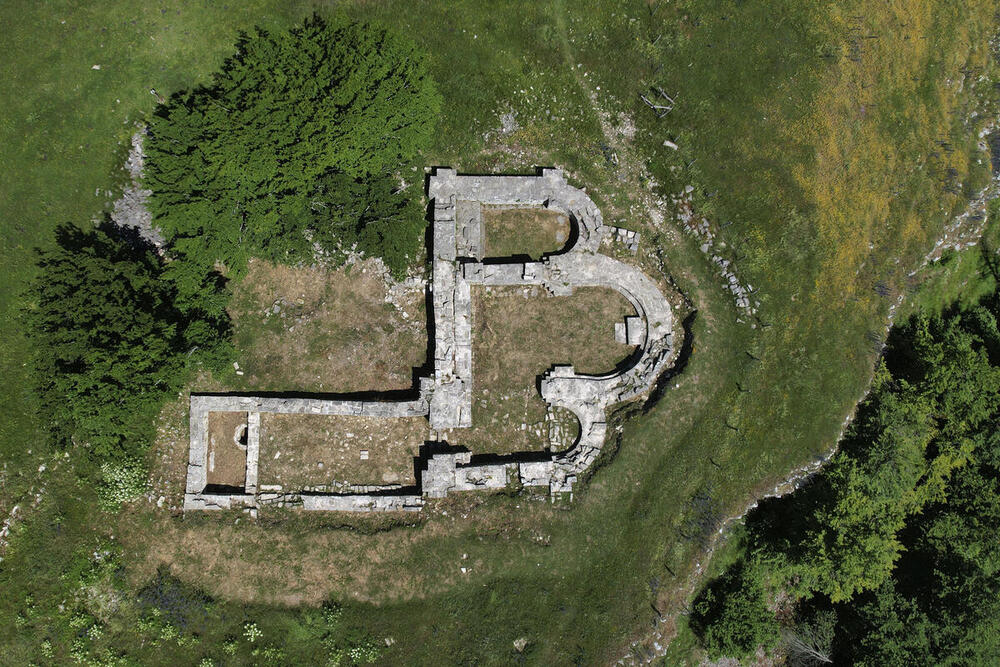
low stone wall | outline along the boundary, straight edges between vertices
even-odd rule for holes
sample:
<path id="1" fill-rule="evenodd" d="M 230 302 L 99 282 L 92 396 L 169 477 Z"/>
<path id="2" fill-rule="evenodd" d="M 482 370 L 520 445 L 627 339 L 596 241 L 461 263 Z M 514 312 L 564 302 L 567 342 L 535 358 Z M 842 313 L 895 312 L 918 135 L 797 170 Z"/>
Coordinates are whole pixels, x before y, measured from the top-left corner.
<path id="1" fill-rule="evenodd" d="M 191 394 L 191 411 L 209 412 L 244 411 L 254 413 L 303 414 L 386 417 L 418 417 L 428 414 L 428 403 L 424 397 L 409 401 L 384 401 L 338 400 L 311 398 L 290 398 L 250 396 Z"/>
<path id="2" fill-rule="evenodd" d="M 303 510 L 367 512 L 376 511 L 419 511 L 423 505 L 423 500 L 421 496 L 415 495 L 404 496 L 388 495 L 303 495 L 301 498 Z"/>
<path id="3" fill-rule="evenodd" d="M 419 399 L 400 402 L 247 396 L 191 395 L 191 440 L 185 509 L 210 509 L 269 504 L 301 506 L 305 510 L 348 511 L 416 511 L 423 505 L 423 497 L 443 497 L 452 492 L 501 489 L 512 485 L 547 486 L 552 494 L 571 493 L 579 475 L 595 462 L 605 441 L 607 408 L 646 393 L 673 358 L 673 312 L 656 284 L 635 267 L 596 252 L 606 231 L 600 211 L 585 192 L 567 184 L 560 169 L 544 169 L 536 176 L 461 176 L 451 169 L 437 169 L 429 179 L 428 194 L 433 201 L 432 296 L 434 327 L 433 376 L 421 379 Z M 470 452 L 440 451 L 425 456 L 416 495 L 398 495 L 398 489 L 375 489 L 365 493 L 258 493 L 257 478 L 260 413 L 352 415 L 379 418 L 427 416 L 432 432 L 471 426 L 473 373 L 471 285 L 540 285 L 553 295 L 570 295 L 576 287 L 609 287 L 623 294 L 635 308 L 638 316 L 627 319 L 620 332 L 627 342 L 638 345 L 641 353 L 632 367 L 602 376 L 579 375 L 571 366 L 555 366 L 541 378 L 541 395 L 550 406 L 570 409 L 580 422 L 580 436 L 571 448 L 540 461 L 536 455 L 513 456 L 487 463 L 473 463 Z M 482 205 L 553 208 L 566 214 L 574 226 L 576 241 L 572 247 L 541 262 L 482 263 Z M 222 494 L 206 489 L 207 414 L 218 411 L 248 412 L 247 481 L 243 493 Z M 638 237 L 625 235 L 623 241 L 638 243 Z"/>
<path id="4" fill-rule="evenodd" d="M 470 209 L 479 207 L 475 202 L 464 201 L 458 206 L 454 192 L 434 199 L 433 260 L 432 295 L 435 339 L 434 346 L 435 353 L 433 383 L 430 396 L 429 419 L 432 429 L 443 430 L 470 426 L 472 409 L 471 396 L 472 376 L 471 327 L 471 291 L 468 283 L 461 279 L 460 267 L 456 260 L 458 256 L 458 237 L 464 238 L 463 249 L 468 252 L 473 250 L 474 238 L 481 233 L 481 214 Z M 456 211 L 461 211 L 464 219 L 480 231 L 468 232 L 463 225 L 460 231 L 456 226 Z"/>
<path id="5" fill-rule="evenodd" d="M 439 497 L 453 491 L 502 488 L 515 481 L 528 486 L 548 486 L 552 493 L 571 492 L 578 475 L 592 465 L 602 449 L 607 431 L 606 416 L 608 407 L 648 392 L 672 358 L 673 312 L 654 282 L 636 268 L 596 252 L 604 230 L 601 212 L 584 192 L 568 185 L 559 170 L 544 169 L 540 176 L 458 176 L 453 170 L 439 169 L 430 179 L 429 196 L 451 202 L 474 199 L 481 204 L 498 205 L 544 206 L 565 212 L 576 227 L 577 242 L 565 253 L 548 257 L 542 262 L 480 263 L 474 255 L 466 258 L 460 274 L 447 272 L 447 286 L 463 282 L 479 285 L 542 285 L 553 295 L 571 294 L 575 287 L 597 286 L 613 288 L 623 294 L 637 310 L 638 318 L 630 318 L 623 332 L 628 342 L 638 344 L 643 352 L 636 364 L 624 371 L 599 377 L 576 374 L 572 367 L 557 367 L 545 375 L 541 384 L 542 396 L 550 405 L 570 409 L 580 421 L 581 433 L 575 446 L 545 462 L 530 461 L 471 466 L 469 457 L 460 453 L 435 454 L 428 460 L 423 476 L 424 495 Z M 481 215 L 465 215 L 459 216 L 455 235 L 462 238 L 481 235 L 481 230 L 465 232 L 460 222 L 467 218 L 481 225 Z M 439 236 L 436 225 L 456 225 L 453 216 L 435 217 L 435 239 L 448 237 L 444 231 Z M 472 368 L 462 369 L 464 392 L 471 391 Z M 432 425 L 436 407 L 445 401 L 431 399 Z M 449 247 L 449 262 L 462 259 L 460 251 L 452 258 Z M 639 239 L 634 235 L 626 239 L 637 244 Z"/>
<path id="6" fill-rule="evenodd" d="M 258 478 L 261 413 L 366 416 L 374 418 L 396 418 L 424 416 L 428 414 L 427 382 L 422 382 L 421 398 L 409 401 L 372 401 L 307 398 L 280 398 L 272 397 L 192 394 L 190 398 L 190 447 L 184 506 L 184 510 L 230 509 L 237 507 L 256 508 L 260 502 L 268 502 L 285 495 L 278 493 L 259 493 Z M 228 494 L 214 491 L 207 486 L 208 419 L 211 412 L 247 412 L 247 443 L 245 485 L 241 492 Z M 400 501 L 377 500 L 367 503 L 357 499 L 383 498 L 375 495 L 341 494 L 306 495 L 311 501 L 301 503 L 305 509 L 337 508 L 346 511 L 389 511 L 418 509 L 421 503 L 406 502 L 404 507 Z M 318 499 L 328 498 L 326 505 Z"/>

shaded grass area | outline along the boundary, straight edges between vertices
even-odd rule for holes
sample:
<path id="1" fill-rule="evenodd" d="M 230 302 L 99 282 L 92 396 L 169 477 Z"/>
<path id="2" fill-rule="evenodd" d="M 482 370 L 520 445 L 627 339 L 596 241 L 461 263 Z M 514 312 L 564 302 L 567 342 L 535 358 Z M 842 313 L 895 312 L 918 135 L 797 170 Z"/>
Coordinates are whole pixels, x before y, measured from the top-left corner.
<path id="1" fill-rule="evenodd" d="M 689 666 L 701 664 L 706 658 L 704 650 L 700 648 L 697 636 L 690 627 L 688 614 L 676 617 L 674 630 L 676 634 L 663 657 L 664 665 Z M 706 563 L 701 575 L 703 581 L 711 581 L 719 577 L 739 561 L 746 545 L 746 530 L 742 524 L 737 524 L 728 530 L 718 549 L 712 553 L 710 560 Z"/>
<path id="2" fill-rule="evenodd" d="M 134 591 L 155 577 L 158 564 L 170 564 L 222 602 L 228 620 L 193 649 L 171 640 L 154 647 L 126 629 L 105 632 L 147 665 L 209 657 L 224 662 L 219 643 L 255 608 L 267 637 L 288 635 L 290 614 L 280 607 L 243 607 L 249 601 L 283 604 L 317 603 L 327 594 L 354 601 L 344 613 L 376 635 L 396 638 L 385 660 L 404 663 L 600 663 L 619 656 L 629 640 L 658 618 L 649 602 L 668 614 L 712 525 L 791 469 L 834 443 L 842 420 L 864 388 L 890 298 L 874 290 L 880 282 L 897 291 L 915 258 L 982 175 L 973 158 L 970 108 L 990 85 L 988 44 L 993 9 L 988 3 L 854 2 L 835 7 L 803 3 L 646 2 L 520 3 L 488 7 L 470 0 L 443 6 L 428 2 L 364 4 L 350 11 L 394 24 L 424 44 L 445 98 L 446 116 L 427 161 L 474 171 L 523 171 L 535 164 L 559 164 L 602 205 L 609 223 L 620 217 L 644 234 L 640 260 L 653 273 L 660 259 L 697 309 L 694 350 L 686 371 L 647 416 L 627 423 L 620 450 L 566 508 L 504 496 L 450 500 L 413 527 L 380 532 L 329 529 L 336 519 L 313 517 L 252 526 L 238 516 L 176 518 L 152 504 L 136 505 L 116 520 L 89 514 L 92 494 L 67 475 L 53 478 L 36 518 L 18 535 L 0 570 L 2 640 L 12 661 L 27 662 L 57 615 L 73 554 L 110 530 L 124 542 L 128 581 Z M 235 8 L 167 3 L 160 8 L 106 3 L 86 9 L 24 3 L 1 40 L 16 57 L 4 61 L 0 91 L 12 106 L 3 126 L 3 167 L 18 178 L 3 182 L 3 370 L 15 390 L 0 421 L 3 455 L 14 470 L 36 470 L 21 443 L 31 439 L 33 402 L 21 367 L 27 351 L 13 319 L 18 285 L 30 271 L 30 249 L 61 219 L 86 220 L 103 206 L 93 190 L 112 188 L 131 126 L 125 122 L 152 110 L 151 86 L 164 95 L 197 81 L 228 52 L 239 28 L 283 24 L 303 8 L 246 4 Z M 649 219 L 638 184 L 622 181 L 583 81 L 616 126 L 636 126 L 633 148 L 664 194 L 693 184 L 696 208 L 709 215 L 739 270 L 759 290 L 763 307 L 755 329 L 741 323 L 694 240 Z M 638 99 L 638 89 L 659 85 L 679 101 L 660 121 Z M 501 136 L 499 114 L 514 112 L 521 129 Z M 28 592 L 44 614 L 28 617 Z M 530 643 L 518 654 L 512 642 L 523 636 Z"/>
<path id="3" fill-rule="evenodd" d="M 965 309 L 980 302 L 982 298 L 995 291 L 1000 274 L 997 250 L 1000 246 L 1000 226 L 997 219 L 1000 214 L 1000 200 L 995 199 L 989 204 L 987 224 L 982 237 L 977 245 L 960 251 L 945 250 L 940 259 L 920 270 L 909 282 L 906 298 L 899 310 L 897 321 L 904 321 L 920 310 L 928 315 L 939 312 L 953 304 L 960 309 Z"/>

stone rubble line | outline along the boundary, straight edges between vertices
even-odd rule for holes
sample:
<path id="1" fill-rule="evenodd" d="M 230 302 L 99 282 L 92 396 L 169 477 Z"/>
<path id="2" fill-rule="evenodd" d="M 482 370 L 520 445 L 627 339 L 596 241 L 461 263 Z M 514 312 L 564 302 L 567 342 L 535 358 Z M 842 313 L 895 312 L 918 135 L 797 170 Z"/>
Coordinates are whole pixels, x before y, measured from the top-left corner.
<path id="1" fill-rule="evenodd" d="M 426 498 L 441 498 L 453 492 L 507 488 L 511 484 L 548 487 L 551 496 L 571 493 L 579 476 L 597 460 L 605 441 L 608 407 L 645 395 L 674 358 L 672 308 L 654 282 L 635 267 L 597 252 L 606 231 L 600 211 L 586 193 L 568 184 L 560 169 L 544 169 L 536 176 L 488 176 L 458 175 L 454 169 L 437 168 L 429 179 L 428 196 L 433 201 L 432 282 L 434 329 L 433 374 L 419 380 L 419 398 L 411 401 L 375 401 L 192 394 L 190 400 L 190 450 L 184 510 L 221 509 L 266 505 L 299 505 L 306 510 L 369 511 L 418 511 Z M 449 449 L 437 433 L 472 426 L 472 311 L 471 286 L 540 286 L 554 296 L 570 295 L 576 287 L 605 287 L 617 290 L 634 306 L 638 317 L 627 318 L 627 341 L 640 347 L 631 366 L 602 376 L 578 375 L 572 366 L 554 366 L 541 377 L 540 394 L 550 407 L 570 409 L 580 422 L 580 435 L 574 446 L 547 456 L 534 453 L 489 458 L 490 463 L 479 463 L 471 452 Z M 282 493 L 275 486 L 258 489 L 257 482 L 261 413 L 349 415 L 389 418 L 427 416 L 433 437 L 413 494 L 397 485 L 354 487 L 362 493 Z M 482 206 L 546 207 L 564 213 L 573 225 L 572 247 L 539 261 L 483 262 Z M 208 416 L 219 411 L 248 412 L 246 485 L 241 494 L 207 487 Z"/>
<path id="2" fill-rule="evenodd" d="M 742 283 L 735 272 L 735 264 L 731 261 L 723 258 L 717 251 L 717 247 L 725 247 L 725 242 L 716 243 L 716 234 L 711 231 L 708 220 L 695 214 L 691 198 L 694 187 L 689 185 L 678 195 L 671 198 L 678 211 L 677 218 L 688 232 L 701 242 L 700 249 L 717 268 L 718 273 L 723 279 L 725 289 L 729 290 L 735 299 L 736 306 L 748 317 L 754 317 L 760 307 L 760 301 L 753 297 L 755 291 L 752 285 Z M 751 325 L 754 329 L 757 325 Z"/>
<path id="3" fill-rule="evenodd" d="M 617 227 L 607 227 L 607 230 L 610 234 L 610 238 L 624 245 L 632 255 L 636 255 L 638 251 L 641 235 L 637 232 L 623 228 Z"/>

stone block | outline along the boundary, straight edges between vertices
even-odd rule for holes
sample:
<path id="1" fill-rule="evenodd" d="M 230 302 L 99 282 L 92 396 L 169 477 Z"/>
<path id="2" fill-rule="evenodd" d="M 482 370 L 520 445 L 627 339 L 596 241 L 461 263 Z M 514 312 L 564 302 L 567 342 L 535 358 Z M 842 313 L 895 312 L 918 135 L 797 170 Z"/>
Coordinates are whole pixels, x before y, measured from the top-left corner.
<path id="1" fill-rule="evenodd" d="M 645 343 L 645 324 L 641 317 L 635 316 L 625 318 L 627 344 L 641 346 Z"/>

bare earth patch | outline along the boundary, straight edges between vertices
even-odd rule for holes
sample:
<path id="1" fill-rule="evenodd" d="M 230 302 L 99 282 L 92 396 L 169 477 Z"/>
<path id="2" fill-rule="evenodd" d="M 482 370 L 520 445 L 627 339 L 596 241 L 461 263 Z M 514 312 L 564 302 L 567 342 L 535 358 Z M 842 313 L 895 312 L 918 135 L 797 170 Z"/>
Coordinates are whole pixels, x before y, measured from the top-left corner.
<path id="1" fill-rule="evenodd" d="M 486 257 L 507 257 L 525 255 L 537 260 L 544 254 L 560 250 L 567 244 L 570 234 L 570 225 L 567 216 L 559 211 L 543 208 L 514 208 L 494 206 L 482 206 L 483 241 Z"/>
<path id="2" fill-rule="evenodd" d="M 246 465 L 247 412 L 211 412 L 208 417 L 208 465 L 207 484 L 212 485 L 242 487 L 245 483 Z"/>
<path id="3" fill-rule="evenodd" d="M 320 268 L 279 266 L 253 258 L 247 276 L 236 286 L 230 310 L 234 323 L 237 358 L 244 375 L 237 380 L 235 390 L 342 392 L 403 390 L 412 387 L 413 368 L 424 365 L 427 349 L 426 302 L 422 288 L 395 292 L 387 303 L 388 291 L 373 262 L 363 262 L 337 271 Z"/>
<path id="4" fill-rule="evenodd" d="M 259 477 L 260 485 L 281 485 L 285 491 L 301 490 L 307 487 L 344 484 L 355 485 L 414 484 L 414 460 L 428 435 L 428 424 L 425 417 L 385 419 L 351 416 L 262 414 Z"/>
<path id="5" fill-rule="evenodd" d="M 612 371 L 618 363 L 629 356 L 636 347 L 615 342 L 614 324 L 636 313 L 631 304 L 615 290 L 595 287 L 579 288 L 571 296 L 553 297 L 537 287 L 478 287 L 473 289 L 473 426 L 469 429 L 457 429 L 447 432 L 448 443 L 464 446 L 477 453 L 507 453 L 548 448 L 550 424 L 546 424 L 546 405 L 538 393 L 537 378 L 555 364 L 572 364 L 580 373 L 599 374 Z M 570 416 L 571 423 L 561 418 L 564 427 L 572 428 L 576 420 Z"/>

